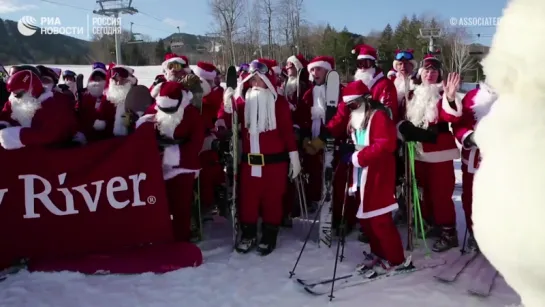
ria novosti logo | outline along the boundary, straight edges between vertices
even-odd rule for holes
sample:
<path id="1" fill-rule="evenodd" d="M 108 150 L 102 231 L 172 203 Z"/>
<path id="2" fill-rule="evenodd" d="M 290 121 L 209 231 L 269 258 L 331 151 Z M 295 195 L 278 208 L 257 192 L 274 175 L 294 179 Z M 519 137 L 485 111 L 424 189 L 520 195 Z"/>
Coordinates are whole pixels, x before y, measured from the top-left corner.
<path id="1" fill-rule="evenodd" d="M 121 19 L 119 18 L 103 16 L 97 17 L 87 15 L 87 26 L 68 26 L 62 23 L 60 17 L 42 17 L 38 20 L 31 16 L 24 16 L 18 21 L 17 26 L 19 32 L 24 36 L 31 36 L 38 32 L 43 35 L 52 35 L 56 34 L 74 36 L 81 36 L 86 35 L 88 38 L 91 35 L 106 35 L 121 34 Z"/>

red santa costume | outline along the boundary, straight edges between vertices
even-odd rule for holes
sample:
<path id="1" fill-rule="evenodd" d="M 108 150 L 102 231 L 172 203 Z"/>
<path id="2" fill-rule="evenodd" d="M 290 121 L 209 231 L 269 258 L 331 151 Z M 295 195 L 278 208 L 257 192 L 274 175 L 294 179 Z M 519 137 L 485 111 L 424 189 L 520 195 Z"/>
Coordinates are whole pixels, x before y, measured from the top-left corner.
<path id="1" fill-rule="evenodd" d="M 158 83 L 166 81 L 176 81 L 185 74 L 191 73 L 191 69 L 189 66 L 189 60 L 187 56 L 175 54 L 176 53 L 167 53 L 161 65 L 163 74 L 157 75 L 154 83 L 150 88 L 150 93 L 154 86 Z M 171 64 L 178 64 L 173 68 L 168 68 L 174 66 Z"/>
<path id="2" fill-rule="evenodd" d="M 362 82 L 356 81 L 349 84 L 343 91 L 343 100 L 352 110 L 349 115 L 349 129 L 352 141 L 355 146 L 356 152 L 343 154 L 345 162 L 352 163 L 352 173 L 349 191 L 352 194 L 356 193 L 359 200 L 359 206 L 357 216 L 365 233 L 369 236 L 372 257 L 358 268 L 361 271 L 373 270 L 376 275 L 387 269 L 401 265 L 404 261 L 403 247 L 399 233 L 394 223 L 391 212 L 399 208 L 394 196 L 396 167 L 394 153 L 397 146 L 396 127 L 385 108 L 380 110 L 371 109 L 371 105 L 364 100 L 358 100 L 370 92 Z M 407 262 L 406 267 L 412 265 Z"/>
<path id="3" fill-rule="evenodd" d="M 453 132 L 456 138 L 462 146 L 462 203 L 464 210 L 467 226 L 471 236 L 469 242 L 470 247 L 476 247 L 473 237 L 473 232 L 472 228 L 473 224 L 471 216 L 472 212 L 473 192 L 473 180 L 481 159 L 480 152 L 473 139 L 473 134 L 480 120 L 487 115 L 497 97 L 496 93 L 486 83 L 481 83 L 478 89 L 474 89 L 468 92 L 462 101 L 463 107 L 463 111 L 462 118 L 457 123 L 452 125 Z"/>
<path id="4" fill-rule="evenodd" d="M 458 96 L 450 103 L 443 91 L 440 73 L 436 84 L 428 84 L 426 80 L 408 95 L 410 99 L 406 106 L 403 116 L 404 120 L 398 123 L 399 138 L 403 140 L 408 140 L 405 131 L 401 126 L 409 125 L 427 131 L 434 131 L 438 134 L 435 142 L 427 142 L 417 143 L 417 151 L 415 159 L 416 175 L 417 181 L 423 192 L 422 212 L 425 219 L 441 229 L 441 235 L 439 239 L 434 245 L 433 250 L 439 252 L 458 246 L 455 210 L 452 195 L 454 191 L 455 180 L 453 160 L 457 159 L 461 156 L 453 135 L 449 128 L 449 123 L 456 123 L 462 117 L 462 102 Z M 440 61 L 432 55 L 427 55 L 424 59 L 424 69 L 440 70 Z"/>
<path id="5" fill-rule="evenodd" d="M 105 93 L 105 99 L 103 98 L 97 110 L 97 118 L 93 124 L 93 128 L 98 131 L 103 131 L 104 135 L 111 137 L 112 136 L 126 136 L 129 132 L 127 125 L 125 103 L 126 96 L 136 80 L 133 75 L 134 71 L 131 67 L 117 65 L 108 72 L 110 78 L 107 81 Z"/>
<path id="6" fill-rule="evenodd" d="M 414 77 L 407 77 L 395 70 L 390 71 L 395 73 L 390 78 L 393 82 L 396 89 L 398 105 L 399 109 L 404 108 L 404 104 L 408 97 L 409 92 L 415 90 Z M 398 56 L 402 58 L 400 60 L 394 59 L 393 64 L 393 68 L 401 66 L 401 61 L 405 60 L 409 62 L 415 70 L 418 66 L 418 62 L 414 59 L 414 52 L 411 48 L 407 50 L 396 50 L 396 59 Z"/>
<path id="7" fill-rule="evenodd" d="M 279 226 L 282 220 L 282 199 L 285 192 L 289 165 L 292 179 L 299 175 L 300 167 L 299 155 L 297 150 L 290 111 L 287 101 L 276 93 L 275 77 L 269 62 L 263 58 L 250 63 L 250 74 L 238 87 L 243 87 L 246 83 L 251 82 L 253 87 L 248 90 L 243 97 L 238 95 L 242 91 L 227 90 L 225 94 L 223 120 L 227 123 L 231 123 L 232 103 L 236 103 L 238 118 L 242 128 L 240 134 L 242 151 L 240 173 L 240 184 L 241 188 L 240 203 L 240 217 L 242 237 L 236 248 L 238 252 L 246 253 L 255 247 L 256 241 L 257 223 L 261 212 L 262 224 L 262 236 L 258 248 L 259 253 L 266 255 L 274 251 Z"/>
<path id="8" fill-rule="evenodd" d="M 7 88 L 11 93 L 8 101 L 0 113 L 0 124 L 6 128 L 0 130 L 0 145 L 7 150 L 17 149 L 29 146 L 65 146 L 70 143 L 77 130 L 77 122 L 73 109 L 64 104 L 57 101 L 51 91 L 46 91 L 38 76 L 30 71 L 18 71 L 8 79 Z"/>
<path id="9" fill-rule="evenodd" d="M 294 123 L 296 127 L 300 128 L 300 134 L 303 139 L 303 143 L 308 143 L 308 139 L 315 139 L 319 137 L 325 124 L 326 96 L 326 83 L 320 85 L 314 84 L 305 92 L 298 108 L 297 116 Z M 311 155 L 305 154 L 303 158 L 303 167 L 308 176 L 308 183 L 306 187 L 307 200 L 316 203 L 320 201 L 322 197 L 323 173 L 323 150 L 317 154 Z M 335 69 L 334 58 L 327 56 L 318 56 L 311 60 L 307 67 L 309 71 L 316 67 L 320 67 L 328 71 Z M 312 80 L 312 75 L 309 76 Z M 338 100 L 341 101 L 341 96 Z"/>
<path id="10" fill-rule="evenodd" d="M 351 53 L 358 54 L 357 57 L 358 62 L 368 60 L 373 63 L 368 67 L 364 65 L 363 66 L 358 63 L 358 68 L 353 78 L 362 82 L 370 89 L 372 97 L 374 100 L 382 102 L 391 112 L 391 116 L 395 123 L 398 119 L 398 113 L 397 92 L 393 82 L 386 77 L 382 71 L 375 65 L 378 58 L 376 49 L 368 45 L 361 44 L 355 47 Z"/>
<path id="11" fill-rule="evenodd" d="M 167 195 L 171 213 L 173 217 L 173 226 L 175 238 L 180 241 L 189 241 L 191 237 L 191 211 L 194 182 L 200 170 L 199 154 L 202 148 L 204 137 L 204 129 L 199 110 L 191 104 L 192 93 L 185 91 L 181 83 L 170 81 L 158 84 L 154 89 L 156 98 L 154 111 L 141 117 L 137 122 L 136 127 L 149 122 L 154 123 L 161 139 L 165 138 L 171 141 L 176 141 L 180 143 L 164 147 L 163 158 L 163 174 L 166 181 Z"/>
<path id="12" fill-rule="evenodd" d="M 95 122 L 98 118 L 98 111 L 101 105 L 106 99 L 103 92 L 105 88 L 107 71 L 101 65 L 93 64 L 93 69 L 89 77 L 87 85 L 87 89 L 80 98 L 76 106 L 78 116 L 79 130 L 84 136 L 86 141 L 90 142 L 103 139 L 107 137 L 104 130 L 97 131 L 95 128 Z"/>
<path id="13" fill-rule="evenodd" d="M 225 176 L 223 172 L 223 167 L 220 162 L 218 152 L 212 149 L 212 144 L 217 138 L 215 134 L 215 124 L 217 116 L 222 104 L 224 92 L 222 86 L 215 86 L 214 81 L 217 76 L 216 68 L 213 64 L 199 61 L 193 69 L 193 73 L 202 80 L 201 84 L 203 88 L 203 96 L 201 110 L 201 114 L 205 128 L 205 138 L 200 158 L 202 169 L 199 176 L 201 207 L 204 209 L 209 208 L 214 204 L 215 189 L 223 184 Z"/>

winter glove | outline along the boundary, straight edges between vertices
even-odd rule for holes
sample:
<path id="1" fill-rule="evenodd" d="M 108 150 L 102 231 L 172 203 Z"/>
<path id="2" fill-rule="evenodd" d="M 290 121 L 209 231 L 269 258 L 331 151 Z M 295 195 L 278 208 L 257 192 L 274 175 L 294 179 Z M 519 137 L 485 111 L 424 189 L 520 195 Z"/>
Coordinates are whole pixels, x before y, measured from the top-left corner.
<path id="1" fill-rule="evenodd" d="M 477 147 L 477 144 L 475 143 L 474 136 L 474 132 L 472 132 L 464 139 L 463 144 L 464 147 L 467 148 Z"/>
<path id="2" fill-rule="evenodd" d="M 317 154 L 317 150 L 313 147 L 311 146 L 311 142 L 309 138 L 305 138 L 304 137 L 302 146 L 305 152 L 309 155 L 315 155 Z"/>
<path id="3" fill-rule="evenodd" d="M 299 175 L 301 171 L 301 167 L 299 155 L 298 151 L 291 151 L 293 152 L 289 152 L 290 164 L 289 176 L 293 179 L 294 179 Z"/>
<path id="4" fill-rule="evenodd" d="M 21 127 L 9 127 L 2 130 L 0 130 L 0 144 L 3 148 L 7 150 L 18 149 L 24 147 L 20 140 L 20 133 L 23 128 Z"/>
<path id="5" fill-rule="evenodd" d="M 354 154 L 355 150 L 355 145 L 351 143 L 344 143 L 339 146 L 339 150 L 341 157 L 342 162 L 347 164 L 351 162 L 352 155 Z"/>
<path id="6" fill-rule="evenodd" d="M 77 132 L 74 136 L 72 140 L 72 141 L 82 145 L 86 144 L 87 142 L 86 138 L 84 134 L 80 132 Z"/>
<path id="7" fill-rule="evenodd" d="M 201 86 L 201 81 L 199 77 L 195 75 L 191 74 L 187 74 L 189 75 L 185 75 L 181 78 L 181 82 L 185 89 L 190 91 L 195 94 L 196 93 L 202 93 L 203 91 L 202 87 Z"/>
<path id="8" fill-rule="evenodd" d="M 325 147 L 325 143 L 319 138 L 315 138 L 311 140 L 309 144 L 317 153 Z"/>
<path id="9" fill-rule="evenodd" d="M 426 143 L 431 143 L 435 144 L 437 140 L 438 133 L 436 132 L 414 126 L 415 125 L 408 121 L 403 121 L 399 127 L 399 131 L 403 136 L 405 141 L 409 142 L 412 141 Z"/>
<path id="10" fill-rule="evenodd" d="M 156 85 L 161 83 L 166 82 L 166 77 L 165 79 L 164 75 L 157 75 L 154 80 L 153 85 Z"/>

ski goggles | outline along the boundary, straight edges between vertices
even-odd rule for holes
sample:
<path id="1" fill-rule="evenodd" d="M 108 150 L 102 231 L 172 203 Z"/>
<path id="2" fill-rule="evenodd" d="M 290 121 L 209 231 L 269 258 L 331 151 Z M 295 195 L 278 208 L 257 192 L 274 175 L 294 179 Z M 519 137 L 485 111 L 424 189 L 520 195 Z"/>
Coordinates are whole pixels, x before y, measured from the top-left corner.
<path id="1" fill-rule="evenodd" d="M 124 79 L 128 78 L 130 74 L 129 73 L 125 68 L 119 67 L 113 67 L 111 71 L 111 78 L 120 78 Z"/>
<path id="2" fill-rule="evenodd" d="M 412 53 L 405 51 L 400 51 L 402 52 L 398 52 L 395 56 L 395 60 L 399 61 L 403 60 L 407 60 L 409 61 L 414 59 L 414 55 Z"/>
<path id="3" fill-rule="evenodd" d="M 101 69 L 105 71 L 107 71 L 106 65 L 104 63 L 100 62 L 94 62 L 92 66 L 92 70 L 96 70 Z"/>
<path id="4" fill-rule="evenodd" d="M 63 79 L 70 78 L 75 79 L 76 75 L 75 72 L 74 72 L 70 70 L 65 70 L 62 75 Z"/>
<path id="5" fill-rule="evenodd" d="M 269 70 L 266 64 L 264 64 L 256 60 L 254 61 L 252 61 L 249 66 L 249 72 L 253 74 L 254 73 L 258 72 L 262 74 L 266 74 L 270 71 Z"/>
<path id="6" fill-rule="evenodd" d="M 426 69 L 433 69 L 437 70 L 441 69 L 441 62 L 438 60 L 434 59 L 430 59 L 428 60 L 424 60 L 423 63 L 422 67 Z"/>
<path id="7" fill-rule="evenodd" d="M 249 65 L 247 64 L 241 64 L 241 66 L 239 68 L 239 73 L 242 72 L 249 72 Z"/>
<path id="8" fill-rule="evenodd" d="M 167 64 L 167 69 L 169 70 L 180 71 L 185 69 L 186 67 L 187 69 L 187 65 L 177 62 L 171 62 Z"/>

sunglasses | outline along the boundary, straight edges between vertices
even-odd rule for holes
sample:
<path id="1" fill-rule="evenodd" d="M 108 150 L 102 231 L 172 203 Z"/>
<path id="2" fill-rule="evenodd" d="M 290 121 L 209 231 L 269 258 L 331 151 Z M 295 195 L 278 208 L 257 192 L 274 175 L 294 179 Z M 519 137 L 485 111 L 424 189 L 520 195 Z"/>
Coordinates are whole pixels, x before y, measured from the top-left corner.
<path id="1" fill-rule="evenodd" d="M 112 78 L 116 78 L 118 77 L 124 79 L 125 79 L 129 77 L 129 72 L 124 68 L 114 67 L 112 70 L 111 75 Z"/>
<path id="2" fill-rule="evenodd" d="M 252 61 L 249 66 L 249 71 L 250 73 L 254 73 L 258 72 L 262 74 L 267 74 L 269 71 L 268 66 L 258 61 Z"/>
<path id="3" fill-rule="evenodd" d="M 170 62 L 172 63 L 168 63 L 167 68 L 169 70 L 180 71 L 188 67 L 187 66 L 187 65 L 176 62 Z"/>
<path id="4" fill-rule="evenodd" d="M 19 99 L 19 98 L 23 97 L 26 92 L 25 90 L 18 90 L 20 91 L 12 92 L 12 93 L 15 97 Z"/>
<path id="5" fill-rule="evenodd" d="M 398 52 L 395 57 L 395 60 L 399 61 L 404 60 L 409 60 L 409 61 L 414 59 L 414 55 L 412 53 L 404 51 L 400 52 Z"/>

